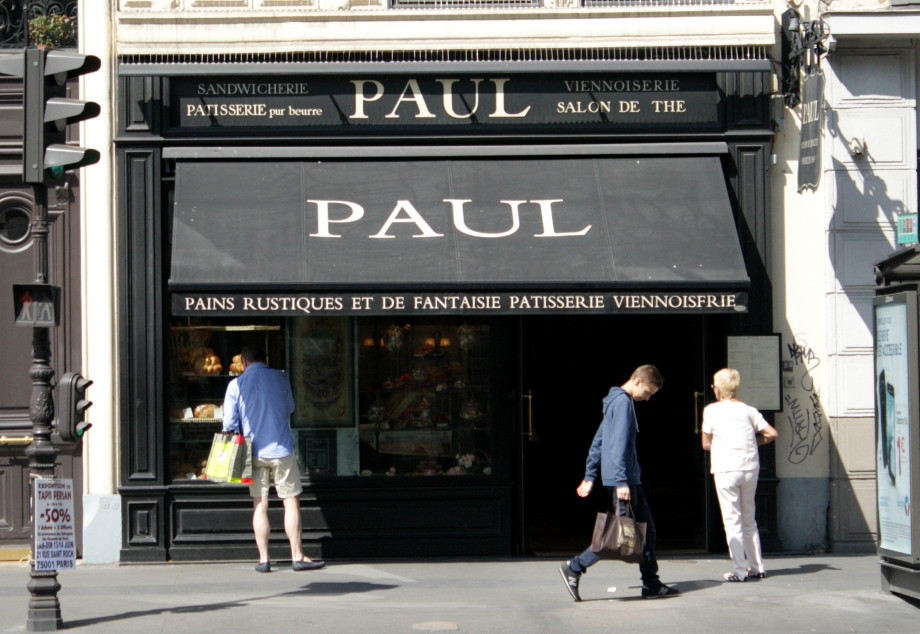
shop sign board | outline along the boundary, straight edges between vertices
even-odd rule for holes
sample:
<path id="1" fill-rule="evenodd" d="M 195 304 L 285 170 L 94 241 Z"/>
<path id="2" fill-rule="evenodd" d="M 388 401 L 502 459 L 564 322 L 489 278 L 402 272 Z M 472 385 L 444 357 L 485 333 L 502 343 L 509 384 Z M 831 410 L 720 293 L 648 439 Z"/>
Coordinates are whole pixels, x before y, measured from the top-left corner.
<path id="1" fill-rule="evenodd" d="M 34 568 L 38 571 L 47 571 L 75 568 L 76 553 L 75 540 L 73 493 L 73 480 L 68 479 L 35 478 L 34 483 L 34 499 L 33 504 L 34 512 L 35 535 Z"/>
<path id="2" fill-rule="evenodd" d="M 395 129 L 461 134 L 499 132 L 531 126 L 566 126 L 567 130 L 600 129 L 618 131 L 682 128 L 704 131 L 719 129 L 723 119 L 723 103 L 714 73 L 554 73 L 502 73 L 326 75 L 242 76 L 170 77 L 171 127 L 191 132 L 256 129 L 291 129 L 301 133 L 366 134 L 375 130 L 391 134 Z"/>
<path id="3" fill-rule="evenodd" d="M 576 290 L 559 291 L 504 291 L 313 293 L 214 293 L 176 292 L 172 294 L 172 314 L 176 316 L 226 317 L 233 316 L 324 316 L 453 315 L 623 314 L 664 313 L 682 314 L 747 312 L 747 292 L 706 290 L 662 292 L 634 291 L 611 292 Z"/>
<path id="4" fill-rule="evenodd" d="M 824 89 L 825 81 L 823 73 L 816 64 L 811 71 L 805 73 L 802 83 L 802 113 L 798 171 L 798 191 L 805 189 L 815 190 L 820 182 L 821 168 L 821 141 L 823 128 L 824 108 Z"/>
<path id="5" fill-rule="evenodd" d="M 918 399 L 916 384 L 918 356 L 917 351 L 917 292 L 909 291 L 874 298 L 875 344 L 874 390 L 876 397 L 876 426 L 877 500 L 879 530 L 878 537 L 880 553 L 891 556 L 906 557 L 913 563 L 920 561 L 920 524 L 913 519 L 913 488 L 918 479 L 918 443 L 920 436 L 917 431 Z"/>

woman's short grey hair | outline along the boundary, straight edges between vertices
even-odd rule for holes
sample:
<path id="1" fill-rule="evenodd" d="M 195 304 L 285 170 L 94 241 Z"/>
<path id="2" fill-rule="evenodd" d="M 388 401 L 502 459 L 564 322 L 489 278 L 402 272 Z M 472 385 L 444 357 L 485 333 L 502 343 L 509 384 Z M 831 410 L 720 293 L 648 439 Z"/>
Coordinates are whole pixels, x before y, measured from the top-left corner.
<path id="1" fill-rule="evenodd" d="M 718 388 L 722 396 L 736 397 L 740 385 L 740 374 L 737 370 L 730 368 L 724 368 L 715 373 L 713 381 L 715 386 Z"/>

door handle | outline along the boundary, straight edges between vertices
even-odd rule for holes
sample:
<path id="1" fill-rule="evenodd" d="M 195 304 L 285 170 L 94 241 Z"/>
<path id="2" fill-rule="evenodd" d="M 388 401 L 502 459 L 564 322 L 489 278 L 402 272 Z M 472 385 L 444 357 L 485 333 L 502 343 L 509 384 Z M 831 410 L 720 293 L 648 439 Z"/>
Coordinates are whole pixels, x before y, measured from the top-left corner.
<path id="1" fill-rule="evenodd" d="M 532 390 L 528 390 L 527 394 L 522 394 L 522 398 L 526 400 L 527 420 L 527 428 L 524 434 L 529 440 L 532 440 L 534 434 L 533 427 L 532 403 L 533 399 Z"/>
<path id="2" fill-rule="evenodd" d="M 704 392 L 695 391 L 693 392 L 694 408 L 694 433 L 698 435 L 701 431 L 700 422 L 700 407 L 699 409 L 700 398 L 704 396 Z"/>
<path id="3" fill-rule="evenodd" d="M 31 444 L 33 440 L 33 436 L 27 435 L 23 436 L 14 436 L 10 437 L 6 436 L 0 436 L 0 445 L 17 444 Z"/>

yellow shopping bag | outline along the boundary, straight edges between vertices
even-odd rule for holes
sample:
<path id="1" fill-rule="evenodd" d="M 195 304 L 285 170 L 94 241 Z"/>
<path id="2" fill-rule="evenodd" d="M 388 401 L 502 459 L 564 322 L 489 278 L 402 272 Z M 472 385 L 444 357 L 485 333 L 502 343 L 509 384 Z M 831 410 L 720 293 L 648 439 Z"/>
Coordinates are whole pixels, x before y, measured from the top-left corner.
<path id="1" fill-rule="evenodd" d="M 238 434 L 228 433 L 214 433 L 211 449 L 205 470 L 205 479 L 220 483 L 248 483 L 252 482 L 251 467 L 251 439 Z"/>

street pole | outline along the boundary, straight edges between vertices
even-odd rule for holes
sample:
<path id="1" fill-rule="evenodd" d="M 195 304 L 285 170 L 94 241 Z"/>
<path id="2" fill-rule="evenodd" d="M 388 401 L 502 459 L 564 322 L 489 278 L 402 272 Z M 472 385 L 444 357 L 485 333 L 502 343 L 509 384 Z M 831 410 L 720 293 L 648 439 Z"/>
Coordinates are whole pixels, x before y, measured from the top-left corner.
<path id="1" fill-rule="evenodd" d="M 51 364 L 50 328 L 37 326 L 33 328 L 32 351 L 32 363 L 29 372 L 32 382 L 30 412 L 33 440 L 24 452 L 29 458 L 30 495 L 32 515 L 31 549 L 32 555 L 30 578 L 27 587 L 30 593 L 27 622 L 27 631 L 51 631 L 63 629 L 60 605 L 57 594 L 61 587 L 57 579 L 57 570 L 41 571 L 35 569 L 36 540 L 35 535 L 36 520 L 34 502 L 35 479 L 40 478 L 54 479 L 58 450 L 51 440 L 54 405 L 52 394 L 52 381 L 54 374 Z M 50 224 L 47 211 L 47 187 L 43 184 L 32 184 L 35 205 L 32 229 L 34 255 L 35 283 L 48 284 L 48 239 Z"/>
<path id="2" fill-rule="evenodd" d="M 25 451 L 29 459 L 32 526 L 30 579 L 27 585 L 30 595 L 27 623 L 28 631 L 49 631 L 63 628 L 59 601 L 56 562 L 48 563 L 50 570 L 36 569 L 37 550 L 36 479 L 54 479 L 58 451 L 51 438 L 55 411 L 52 393 L 54 372 L 51 365 L 50 327 L 59 325 L 59 288 L 48 284 L 49 253 L 48 240 L 50 225 L 47 207 L 48 185 L 63 181 L 65 172 L 98 162 L 100 152 L 67 144 L 67 126 L 99 115 L 100 109 L 98 103 L 66 98 L 66 81 L 100 69 L 99 57 L 52 49 L 26 48 L 21 55 L 0 57 L 0 74 L 23 79 L 23 139 L 22 180 L 32 186 L 34 210 L 31 226 L 34 254 L 35 281 L 34 290 L 42 296 L 43 310 L 29 318 L 30 309 L 17 310 L 17 324 L 33 326 L 31 378 L 32 384 L 30 413 L 34 439 Z M 73 433 L 67 432 L 68 439 L 82 434 L 88 427 L 81 415 L 91 403 L 81 398 L 73 404 L 74 410 L 66 416 L 74 426 Z M 69 384 L 79 395 L 91 382 L 75 374 Z M 17 301 L 34 303 L 30 289 L 25 289 Z"/>

